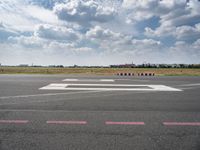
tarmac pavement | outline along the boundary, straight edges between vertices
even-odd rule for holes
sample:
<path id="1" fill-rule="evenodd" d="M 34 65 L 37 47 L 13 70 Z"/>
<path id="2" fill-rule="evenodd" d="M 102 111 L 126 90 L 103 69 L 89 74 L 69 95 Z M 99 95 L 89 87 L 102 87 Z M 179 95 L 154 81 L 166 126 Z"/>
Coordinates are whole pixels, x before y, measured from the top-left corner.
<path id="1" fill-rule="evenodd" d="M 88 149 L 97 150 L 155 150 L 200 150 L 200 77 L 130 77 L 108 76 L 59 75 L 0 75 L 0 150 L 62 150 L 90 150 Z"/>

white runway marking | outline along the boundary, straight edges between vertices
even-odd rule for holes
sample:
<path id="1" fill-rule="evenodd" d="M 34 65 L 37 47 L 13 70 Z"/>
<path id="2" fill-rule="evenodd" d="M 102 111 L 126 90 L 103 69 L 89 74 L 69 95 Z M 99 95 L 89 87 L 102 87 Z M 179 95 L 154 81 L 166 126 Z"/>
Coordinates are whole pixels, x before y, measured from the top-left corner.
<path id="1" fill-rule="evenodd" d="M 189 84 L 177 85 L 179 86 L 183 86 L 188 87 L 186 86 L 190 87 L 195 86 L 200 86 L 200 83 L 195 83 L 193 84 Z"/>
<path id="2" fill-rule="evenodd" d="M 106 121 L 105 124 L 108 125 L 145 125 L 145 123 L 143 122 L 116 122 L 110 121 Z"/>
<path id="3" fill-rule="evenodd" d="M 28 120 L 0 120 L 0 124 L 4 124 L 2 123 L 7 124 L 25 124 L 29 122 Z"/>
<path id="4" fill-rule="evenodd" d="M 77 79 L 65 79 L 62 81 L 74 81 L 72 82 L 76 81 L 80 81 Z"/>
<path id="5" fill-rule="evenodd" d="M 114 80 L 121 81 L 130 81 L 143 82 L 150 82 L 150 80 L 138 79 L 116 79 Z"/>
<path id="6" fill-rule="evenodd" d="M 28 95 L 22 95 L 12 96 L 8 96 L 0 97 L 0 99 L 4 99 L 17 98 L 23 98 L 34 97 L 47 96 L 51 96 L 64 95 L 77 94 L 92 93 L 101 92 L 99 91 L 83 91 L 79 92 L 74 92 L 60 93 L 48 93 L 42 94 Z"/>
<path id="7" fill-rule="evenodd" d="M 115 80 L 113 79 L 64 79 L 63 81 L 77 82 L 115 82 Z"/>
<path id="8" fill-rule="evenodd" d="M 0 109 L 0 112 L 29 112 L 34 113 L 32 112 L 37 113 L 72 113 L 76 112 L 83 113 L 97 113 L 95 112 L 102 113 L 108 113 L 123 112 L 133 112 L 130 110 L 51 110 L 35 109 Z"/>
<path id="9" fill-rule="evenodd" d="M 70 125 L 71 124 L 76 125 L 74 124 L 79 125 L 83 125 L 87 124 L 87 121 L 70 121 L 66 120 L 68 121 L 62 120 L 55 120 L 51 121 L 46 121 L 47 124 L 66 124 Z"/>
<path id="10" fill-rule="evenodd" d="M 163 125 L 168 126 L 200 126 L 200 122 L 163 122 Z"/>
<path id="11" fill-rule="evenodd" d="M 101 82 L 114 82 L 116 80 L 110 79 L 100 79 Z"/>
<path id="12" fill-rule="evenodd" d="M 137 85 L 131 84 L 133 85 L 127 84 L 71 84 L 53 83 L 39 89 L 42 90 L 87 90 L 104 91 L 182 91 L 182 90 L 163 85 Z"/>

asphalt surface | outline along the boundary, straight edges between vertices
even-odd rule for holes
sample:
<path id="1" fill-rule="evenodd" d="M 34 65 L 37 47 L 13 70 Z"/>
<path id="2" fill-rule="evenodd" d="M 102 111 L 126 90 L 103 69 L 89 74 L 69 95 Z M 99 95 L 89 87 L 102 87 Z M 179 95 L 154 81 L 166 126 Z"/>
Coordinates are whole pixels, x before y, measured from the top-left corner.
<path id="1" fill-rule="evenodd" d="M 51 75 L 0 75 L 0 150 L 91 150 L 187 150 L 200 150 L 200 77 L 127 77 L 111 76 Z M 40 89 L 53 83 L 57 85 L 70 84 L 75 89 Z M 145 89 L 153 89 L 148 85 L 163 85 L 178 90 L 176 91 L 142 90 Z M 124 90 L 130 88 L 119 85 L 132 85 L 133 91 Z M 75 88 L 85 87 L 87 90 L 79 90 Z M 107 90 L 96 90 L 97 86 L 99 88 L 107 88 Z M 117 84 L 122 90 L 115 90 Z M 137 87 L 133 85 L 143 85 Z M 109 90 L 109 88 L 114 88 L 114 90 Z M 93 86 L 89 84 L 98 84 Z"/>

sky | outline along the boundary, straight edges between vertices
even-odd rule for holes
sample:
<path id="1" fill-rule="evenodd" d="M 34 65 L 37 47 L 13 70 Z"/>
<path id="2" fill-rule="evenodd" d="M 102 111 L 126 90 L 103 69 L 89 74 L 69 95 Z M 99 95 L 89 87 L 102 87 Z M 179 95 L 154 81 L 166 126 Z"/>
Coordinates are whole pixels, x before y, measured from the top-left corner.
<path id="1" fill-rule="evenodd" d="M 146 63 L 200 63 L 200 0 L 0 0 L 0 64 L 5 65 L 31 64 L 38 65 L 63 65 L 67 66 L 74 65 L 104 65 L 133 63 L 137 64 Z"/>

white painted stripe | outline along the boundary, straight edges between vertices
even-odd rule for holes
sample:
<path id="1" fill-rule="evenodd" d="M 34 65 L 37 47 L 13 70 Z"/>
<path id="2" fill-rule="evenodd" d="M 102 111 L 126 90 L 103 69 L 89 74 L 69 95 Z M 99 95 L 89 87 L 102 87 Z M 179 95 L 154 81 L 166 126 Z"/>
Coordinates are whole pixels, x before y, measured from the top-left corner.
<path id="1" fill-rule="evenodd" d="M 0 99 L 4 99 L 17 98 L 21 98 L 34 97 L 47 96 L 51 96 L 64 95 L 79 94 L 90 93 L 94 93 L 99 92 L 101 91 L 82 91 L 80 92 L 69 92 L 65 93 L 67 92 L 63 93 L 50 93 L 42 94 L 28 95 L 22 95 L 12 96 L 8 96 L 0 97 Z"/>
<path id="2" fill-rule="evenodd" d="M 164 125 L 169 126 L 200 126 L 200 122 L 163 122 Z"/>
<path id="3" fill-rule="evenodd" d="M 83 125 L 87 124 L 87 121 L 73 121 L 69 120 L 71 121 L 67 120 L 68 121 L 64 120 L 53 120 L 51 121 L 46 121 L 47 124 L 74 124 Z"/>
<path id="4" fill-rule="evenodd" d="M 77 82 L 115 82 L 115 80 L 113 79 L 64 79 L 63 81 Z"/>
<path id="5" fill-rule="evenodd" d="M 16 124 L 25 124 L 29 122 L 28 120 L 0 120 L 0 124 L 3 123 L 8 123 L 13 124 L 11 123 Z"/>
<path id="6" fill-rule="evenodd" d="M 13 113 L 20 112 L 24 112 L 39 113 L 72 113 L 76 112 L 81 113 L 97 113 L 95 112 L 102 113 L 111 113 L 115 112 L 113 113 L 118 112 L 132 112 L 130 109 L 129 111 L 123 110 L 118 111 L 114 110 L 51 110 L 35 109 L 0 109 L 0 112 L 15 112 Z"/>
<path id="7" fill-rule="evenodd" d="M 77 79 L 65 79 L 62 81 L 80 81 Z"/>
<path id="8" fill-rule="evenodd" d="M 105 124 L 108 125 L 145 125 L 145 123 L 143 122 L 116 122 L 110 121 L 106 121 Z"/>
<path id="9" fill-rule="evenodd" d="M 52 83 L 54 84 L 50 84 L 44 87 L 40 88 L 40 90 L 87 90 L 104 91 L 183 91 L 179 89 L 178 89 L 163 85 L 139 85 L 121 84 L 62 84 Z M 92 87 L 94 86 L 100 86 L 98 87 Z M 139 87 L 137 88 L 132 88 L 134 87 Z M 74 86 L 78 86 L 79 87 L 76 87 Z M 73 86 L 73 87 L 69 87 L 72 86 Z M 83 86 L 85 87 L 80 87 Z M 129 87 L 131 88 L 126 88 Z M 150 88 L 145 88 L 148 87 Z"/>
<path id="10" fill-rule="evenodd" d="M 112 79 L 100 79 L 100 81 L 105 82 L 114 82 L 116 80 Z"/>
<path id="11" fill-rule="evenodd" d="M 193 84 L 189 84 L 177 85 L 180 86 L 187 86 L 185 87 L 190 86 L 200 86 L 200 83 L 195 83 Z"/>

